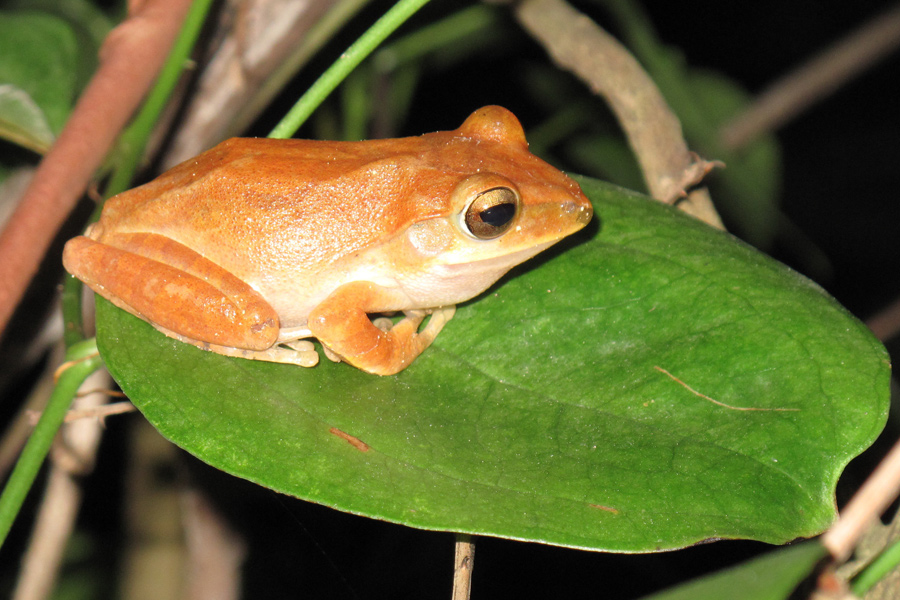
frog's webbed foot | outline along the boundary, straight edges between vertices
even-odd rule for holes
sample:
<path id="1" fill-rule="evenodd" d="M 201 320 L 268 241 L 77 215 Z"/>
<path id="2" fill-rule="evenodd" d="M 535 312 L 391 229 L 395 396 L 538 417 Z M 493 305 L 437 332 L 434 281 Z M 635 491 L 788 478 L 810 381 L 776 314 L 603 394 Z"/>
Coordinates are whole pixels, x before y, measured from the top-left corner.
<path id="1" fill-rule="evenodd" d="M 416 334 L 423 342 L 427 346 L 431 344 L 447 322 L 451 320 L 455 313 L 455 306 L 438 307 L 432 310 L 418 310 L 404 311 L 405 319 L 412 319 L 417 329 L 428 313 L 431 316 L 427 324 Z"/>
<path id="2" fill-rule="evenodd" d="M 435 337 L 447 321 L 453 317 L 453 313 L 456 309 L 452 306 L 448 309 L 438 309 L 438 311 L 446 311 L 441 315 L 445 315 L 449 311 L 449 316 L 434 315 L 428 323 L 435 322 L 435 327 L 428 333 L 429 339 L 428 343 L 431 344 Z M 372 320 L 372 324 L 380 330 L 386 333 L 394 328 L 394 321 L 389 317 L 378 317 Z M 431 311 L 417 310 L 410 310 L 403 313 L 405 319 L 412 319 L 415 323 L 417 329 L 422 321 Z M 333 351 L 327 346 L 323 345 L 322 350 L 329 361 L 336 362 L 342 362 L 341 355 Z M 427 324 L 423 330 L 416 335 L 421 335 L 430 329 Z M 401 321 L 396 324 L 399 325 Z"/>
<path id="3" fill-rule="evenodd" d="M 313 367 L 318 363 L 319 357 L 312 342 L 308 340 L 300 340 L 286 341 L 263 350 L 252 350 L 219 345 L 195 340 L 181 335 L 158 325 L 153 325 L 161 332 L 172 338 L 192 345 L 205 350 L 232 357 L 295 365 L 305 367 Z"/>
<path id="4" fill-rule="evenodd" d="M 350 283 L 340 287 L 310 313 L 307 324 L 322 345 L 345 361 L 365 371 L 381 375 L 390 375 L 401 371 L 429 346 L 446 323 L 453 316 L 455 309 L 451 306 L 437 308 L 432 310 L 416 310 L 404 311 L 404 317 L 386 331 L 387 322 L 377 319 L 373 323 L 368 314 L 383 312 L 396 300 L 398 305 L 402 298 L 391 297 L 393 291 L 369 282 L 360 281 Z M 430 312 L 432 317 L 420 332 L 420 326 Z"/>
<path id="5" fill-rule="evenodd" d="M 255 351 L 232 348 L 209 348 L 218 353 L 242 358 L 294 365 L 304 367 L 312 367 L 318 364 L 319 356 L 312 343 L 308 341 L 299 341 L 287 343 L 282 346 L 274 346 L 266 350 Z"/>
<path id="6" fill-rule="evenodd" d="M 387 332 L 397 327 L 412 327 L 416 331 L 415 335 L 427 345 L 431 344 L 444 326 L 455 315 L 455 306 L 424 310 L 419 309 L 403 311 L 404 318 L 396 323 L 388 317 L 380 317 L 372 320 L 373 325 L 383 332 Z M 423 329 L 421 324 L 428 315 L 432 316 Z"/>

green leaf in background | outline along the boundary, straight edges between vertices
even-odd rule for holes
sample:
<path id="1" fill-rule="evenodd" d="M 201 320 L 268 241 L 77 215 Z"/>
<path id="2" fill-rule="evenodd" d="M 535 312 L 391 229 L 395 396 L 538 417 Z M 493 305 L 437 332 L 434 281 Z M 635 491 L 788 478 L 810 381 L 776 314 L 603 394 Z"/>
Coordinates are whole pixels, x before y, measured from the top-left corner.
<path id="1" fill-rule="evenodd" d="M 777 544 L 823 531 L 835 517 L 834 486 L 845 464 L 872 442 L 886 421 L 889 369 L 884 349 L 861 324 L 810 281 L 735 240 L 662 205 L 593 180 L 579 180 L 594 204 L 599 224 L 461 308 L 430 349 L 398 376 L 382 378 L 327 361 L 312 369 L 225 358 L 167 338 L 143 322 L 101 301 L 98 306 L 98 344 L 113 376 L 149 420 L 168 438 L 213 466 L 276 490 L 346 511 L 423 528 L 466 532 L 599 550 L 641 552 L 678 548 L 710 538 L 752 538 Z"/>
<path id="2" fill-rule="evenodd" d="M 730 600 L 784 600 L 790 597 L 792 592 L 812 573 L 818 562 L 828 554 L 818 542 L 810 542 L 777 550 L 743 564 L 685 584 L 670 590 L 644 598 L 643 600 L 721 600 L 726 598 Z"/>
<path id="3" fill-rule="evenodd" d="M 53 10 L 54 14 L 37 9 L 41 2 L 14 2 L 0 13 L 0 126 L 0 137 L 39 153 L 45 152 L 63 125 L 80 91 L 95 68 L 97 49 L 110 24 L 100 12 L 81 1 L 67 0 L 45 8 Z M 9 10 L 11 5 L 21 10 Z"/>
<path id="4" fill-rule="evenodd" d="M 45 153 L 55 140 L 55 136 L 49 125 L 45 114 L 28 93 L 16 86 L 9 84 L 0 84 L 0 138 L 19 145 L 41 154 Z"/>
<path id="5" fill-rule="evenodd" d="M 68 23 L 73 29 L 82 47 L 82 59 L 89 61 L 92 65 L 97 59 L 97 51 L 114 25 L 116 20 L 124 18 L 127 8 L 123 3 L 115 3 L 110 10 L 117 13 L 115 20 L 106 14 L 98 5 L 103 3 L 98 3 L 91 0 L 5 0 L 3 4 L 5 10 L 38 11 L 58 17 Z M 94 69 L 90 67 L 85 74 L 90 75 Z"/>

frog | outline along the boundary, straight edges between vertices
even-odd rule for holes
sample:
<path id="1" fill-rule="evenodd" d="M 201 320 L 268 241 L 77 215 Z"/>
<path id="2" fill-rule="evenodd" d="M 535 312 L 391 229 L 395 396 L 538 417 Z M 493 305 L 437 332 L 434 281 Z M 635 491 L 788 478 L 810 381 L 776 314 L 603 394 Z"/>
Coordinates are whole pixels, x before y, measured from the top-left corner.
<path id="1" fill-rule="evenodd" d="M 97 222 L 64 245 L 64 268 L 109 302 L 147 322 L 171 338 L 226 356 L 310 367 L 320 361 L 314 338 L 327 356 L 376 375 L 395 375 L 411 364 L 433 341 L 454 314 L 456 305 L 482 294 L 510 269 L 584 227 L 593 217 L 592 205 L 574 180 L 529 151 L 523 128 L 512 112 L 497 105 L 477 109 L 457 129 L 401 138 L 359 141 L 233 138 L 168 170 L 156 179 L 108 199 Z M 376 318 L 393 313 L 397 323 Z"/>

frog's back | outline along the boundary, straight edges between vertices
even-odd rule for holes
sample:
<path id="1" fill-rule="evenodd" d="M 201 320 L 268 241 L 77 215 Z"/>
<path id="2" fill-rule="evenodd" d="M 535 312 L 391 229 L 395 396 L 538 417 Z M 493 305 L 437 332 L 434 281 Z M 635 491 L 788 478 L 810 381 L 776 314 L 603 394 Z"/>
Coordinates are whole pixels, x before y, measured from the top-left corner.
<path id="1" fill-rule="evenodd" d="M 439 211 L 440 194 L 417 194 L 411 189 L 419 183 L 410 173 L 418 168 L 412 144 L 404 148 L 403 140 L 355 143 L 296 140 L 233 139 L 175 167 L 151 182 L 112 198 L 104 210 L 103 225 L 119 232 L 152 232 L 174 239 L 230 270 L 259 270 L 259 274 L 245 273 L 252 279 L 281 268 L 295 268 L 298 264 L 311 271 L 322 269 L 336 256 L 350 254 L 404 227 L 411 219 Z"/>

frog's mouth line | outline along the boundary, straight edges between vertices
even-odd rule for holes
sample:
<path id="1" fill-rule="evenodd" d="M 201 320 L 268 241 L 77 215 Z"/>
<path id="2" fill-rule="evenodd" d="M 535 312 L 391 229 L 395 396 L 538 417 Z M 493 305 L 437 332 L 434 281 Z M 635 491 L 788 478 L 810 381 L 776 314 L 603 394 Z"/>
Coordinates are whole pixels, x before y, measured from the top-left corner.
<path id="1" fill-rule="evenodd" d="M 453 263 L 445 264 L 443 267 L 452 273 L 452 272 L 464 269 L 470 272 L 495 272 L 503 269 L 507 270 L 529 259 L 545 250 L 563 239 L 561 236 L 560 238 L 552 240 L 512 252 L 501 254 L 491 257 L 478 260 L 465 260 L 458 263 Z"/>

